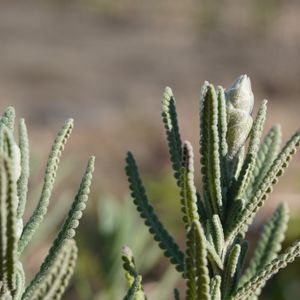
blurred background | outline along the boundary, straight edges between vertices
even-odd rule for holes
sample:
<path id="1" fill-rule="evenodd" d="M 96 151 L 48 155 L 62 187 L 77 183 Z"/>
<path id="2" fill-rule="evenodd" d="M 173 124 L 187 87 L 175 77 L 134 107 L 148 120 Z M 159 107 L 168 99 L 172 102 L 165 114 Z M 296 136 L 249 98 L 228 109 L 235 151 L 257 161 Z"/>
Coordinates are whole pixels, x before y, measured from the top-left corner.
<path id="1" fill-rule="evenodd" d="M 126 288 L 121 267 L 120 252 L 122 245 L 127 244 L 133 248 L 139 269 L 144 277 L 145 287 L 150 299 L 171 299 L 173 286 L 182 286 L 177 276 L 152 240 L 137 214 L 128 195 L 127 182 L 123 171 L 125 152 L 130 149 L 134 152 L 153 203 L 167 226 L 182 244 L 181 218 L 179 213 L 178 194 L 172 177 L 160 114 L 160 103 L 164 86 L 172 86 L 177 102 L 177 109 L 183 138 L 191 141 L 196 150 L 198 146 L 198 112 L 199 92 L 204 80 L 227 87 L 238 75 L 246 73 L 251 77 L 257 106 L 263 98 L 269 99 L 269 113 L 266 130 L 275 122 L 282 124 L 284 141 L 299 127 L 300 61 L 300 3 L 296 0 L 253 0 L 249 1 L 229 0 L 182 0 L 30 0 L 24 1 L 0 0 L 0 106 L 2 111 L 8 104 L 16 107 L 18 117 L 26 118 L 30 136 L 32 173 L 30 198 L 27 215 L 31 212 L 37 201 L 47 156 L 56 132 L 67 118 L 75 117 L 75 128 L 65 152 L 49 214 L 33 244 L 24 257 L 29 275 L 36 272 L 73 198 L 88 156 L 94 153 L 97 157 L 96 174 L 90 202 L 79 229 L 77 239 L 81 250 L 77 271 L 64 299 L 121 299 Z M 291 208 L 291 218 L 286 245 L 300 235 L 300 160 L 298 155 L 264 207 L 252 229 L 253 246 L 264 221 L 280 201 L 287 201 Z M 262 299 L 296 299 L 300 292 L 300 266 L 299 261 L 274 278 L 264 290 Z"/>

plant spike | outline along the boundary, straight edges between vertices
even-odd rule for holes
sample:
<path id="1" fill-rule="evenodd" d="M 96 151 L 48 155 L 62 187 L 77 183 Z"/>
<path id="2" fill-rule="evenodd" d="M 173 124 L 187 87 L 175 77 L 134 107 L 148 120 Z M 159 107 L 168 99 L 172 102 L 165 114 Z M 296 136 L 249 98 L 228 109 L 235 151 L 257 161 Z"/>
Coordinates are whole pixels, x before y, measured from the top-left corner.
<path id="1" fill-rule="evenodd" d="M 180 179 L 180 175 L 182 152 L 182 143 L 179 130 L 177 119 L 177 114 L 175 104 L 175 100 L 171 88 L 166 87 L 164 93 L 161 107 L 162 111 L 162 117 L 165 129 L 168 142 L 170 158 L 171 160 L 175 178 L 178 186 L 182 185 L 181 184 Z"/>
<path id="2" fill-rule="evenodd" d="M 214 87 L 206 82 L 202 90 L 201 99 L 200 125 L 201 129 L 200 146 L 201 161 L 202 167 L 201 169 L 203 178 L 204 197 L 204 201 L 206 205 L 206 208 L 210 215 L 217 214 L 222 218 L 223 218 L 224 209 L 222 201 L 222 194 L 221 177 L 219 145 L 218 122 L 218 99 Z"/>
<path id="3" fill-rule="evenodd" d="M 184 255 L 181 251 L 171 235 L 167 231 L 159 220 L 155 213 L 151 204 L 150 204 L 138 172 L 138 171 L 133 155 L 129 152 L 126 159 L 127 164 L 126 167 L 126 171 L 133 199 L 138 211 L 143 219 L 145 219 L 145 223 L 149 228 L 149 232 L 153 235 L 155 240 L 159 243 L 159 247 L 164 250 L 165 256 L 170 258 L 171 263 L 175 265 L 178 271 L 183 272 L 184 270 Z"/>
<path id="4" fill-rule="evenodd" d="M 133 199 L 138 211 L 161 248 L 186 281 L 185 300 L 256 300 L 267 280 L 290 262 L 300 255 L 300 241 L 279 255 L 288 220 L 288 210 L 285 204 L 280 205 L 265 226 L 249 266 L 244 270 L 248 246 L 246 233 L 257 212 L 264 202 L 291 159 L 300 143 L 300 129 L 293 135 L 279 153 L 281 131 L 278 125 L 273 126 L 260 145 L 267 109 L 267 100 L 262 102 L 254 122 L 251 115 L 254 103 L 254 96 L 252 92 L 250 78 L 246 75 L 242 75 L 226 90 L 219 86 L 216 93 L 213 85 L 205 82 L 201 92 L 200 127 L 201 131 L 200 142 L 201 169 L 203 186 L 203 194 L 197 192 L 194 180 L 194 166 L 192 145 L 188 142 L 182 143 L 179 133 L 175 103 L 171 90 L 167 88 L 164 95 L 162 114 L 167 136 L 172 166 L 180 193 L 180 204 L 186 236 L 186 249 L 183 253 L 156 215 L 148 199 L 132 154 L 128 153 L 126 161 L 126 171 Z M 134 294 L 140 285 L 135 270 L 130 278 L 129 293 Z M 175 289 L 174 294 L 175 300 L 179 300 L 179 292 Z"/>

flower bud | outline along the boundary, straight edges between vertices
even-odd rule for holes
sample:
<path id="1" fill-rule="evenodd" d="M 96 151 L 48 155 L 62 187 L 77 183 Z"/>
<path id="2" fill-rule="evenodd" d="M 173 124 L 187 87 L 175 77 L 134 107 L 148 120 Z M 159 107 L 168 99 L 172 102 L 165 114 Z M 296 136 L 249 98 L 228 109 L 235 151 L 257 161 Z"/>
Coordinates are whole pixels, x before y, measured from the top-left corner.
<path id="1" fill-rule="evenodd" d="M 251 83 L 250 78 L 246 75 L 240 75 L 236 80 L 225 92 L 226 101 L 229 108 L 231 106 L 236 109 L 240 109 L 246 113 L 251 114 L 253 108 L 254 102 L 254 96 L 251 87 Z"/>
<path id="2" fill-rule="evenodd" d="M 241 75 L 225 92 L 226 101 L 227 109 L 227 117 L 228 129 L 227 133 L 228 153 L 229 158 L 232 160 L 246 141 L 251 130 L 253 121 L 251 114 L 253 108 L 254 102 L 254 97 L 252 92 L 250 78 L 246 75 Z"/>

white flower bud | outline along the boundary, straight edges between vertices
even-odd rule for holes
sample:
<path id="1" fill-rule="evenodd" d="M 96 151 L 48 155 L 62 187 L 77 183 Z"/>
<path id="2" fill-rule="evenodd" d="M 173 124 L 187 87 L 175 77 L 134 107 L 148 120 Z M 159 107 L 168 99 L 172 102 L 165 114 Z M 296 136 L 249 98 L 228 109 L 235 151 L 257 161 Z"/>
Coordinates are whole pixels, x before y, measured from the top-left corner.
<path id="1" fill-rule="evenodd" d="M 253 108 L 254 102 L 254 96 L 251 87 L 251 83 L 250 78 L 246 75 L 240 75 L 236 80 L 225 92 L 226 101 L 229 108 L 231 106 L 236 109 L 240 109 L 246 113 L 251 114 Z"/>
<path id="2" fill-rule="evenodd" d="M 254 102 L 254 96 L 252 92 L 250 78 L 246 75 L 241 75 L 225 92 L 226 101 L 227 107 L 227 117 L 228 129 L 227 133 L 228 153 L 229 158 L 231 159 L 238 153 L 239 149 L 243 146 L 247 139 L 249 134 L 252 127 L 253 120 L 251 114 L 253 108 Z"/>

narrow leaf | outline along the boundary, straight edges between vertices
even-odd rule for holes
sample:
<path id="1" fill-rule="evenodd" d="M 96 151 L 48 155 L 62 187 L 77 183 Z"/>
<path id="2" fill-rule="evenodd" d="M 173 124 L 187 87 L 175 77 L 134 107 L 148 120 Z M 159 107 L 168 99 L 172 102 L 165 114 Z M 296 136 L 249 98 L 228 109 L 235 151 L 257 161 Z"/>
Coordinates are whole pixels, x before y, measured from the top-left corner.
<path id="1" fill-rule="evenodd" d="M 255 164 L 255 166 L 249 187 L 247 193 L 248 198 L 259 185 L 268 171 L 275 159 L 278 154 L 281 141 L 281 130 L 279 125 L 274 125 L 270 130 L 260 147 Z"/>
<path id="2" fill-rule="evenodd" d="M 4 112 L 0 118 L 0 124 L 2 124 L 6 126 L 10 131 L 13 131 L 14 127 L 15 117 L 15 109 L 12 107 L 10 106 L 6 108 Z"/>
<path id="3" fill-rule="evenodd" d="M 74 238 L 76 232 L 75 231 L 79 224 L 79 221 L 82 216 L 82 211 L 85 209 L 88 198 L 92 178 L 92 174 L 94 169 L 94 157 L 90 157 L 85 173 L 83 176 L 79 189 L 71 208 L 65 221 L 61 229 L 51 247 L 49 251 L 47 256 L 41 266 L 39 271 L 34 278 L 31 283 L 31 289 L 40 284 L 40 283 L 47 274 L 48 270 L 56 259 L 66 241 Z"/>
<path id="4" fill-rule="evenodd" d="M 1 254 L 0 263 L 0 281 L 5 285 L 4 288 L 12 291 L 15 289 L 16 263 L 16 252 L 17 248 L 16 229 L 16 201 L 17 203 L 16 194 L 16 183 L 13 178 L 13 169 L 11 160 L 2 154 L 0 157 L 0 223 L 0 256 Z"/>
<path id="5" fill-rule="evenodd" d="M 221 276 L 217 275 L 213 277 L 211 281 L 211 285 L 210 289 L 211 297 L 212 300 L 221 300 Z"/>
<path id="6" fill-rule="evenodd" d="M 126 295 L 123 299 L 124 300 L 142 300 L 145 298 L 141 298 L 138 294 L 141 288 L 141 283 L 142 279 L 140 275 L 138 275 L 134 280 L 133 284 L 132 285 L 129 289 Z"/>
<path id="7" fill-rule="evenodd" d="M 237 291 L 232 300 L 244 300 L 249 299 L 253 296 L 258 296 L 261 290 L 264 286 L 268 279 L 269 279 L 281 269 L 286 267 L 288 263 L 294 262 L 295 258 L 300 257 L 300 243 L 298 240 L 282 254 L 280 255 L 262 269 L 260 272 Z"/>
<path id="8" fill-rule="evenodd" d="M 194 166 L 193 151 L 192 147 L 190 143 L 186 141 L 183 146 L 183 153 L 181 173 L 181 193 L 180 191 L 181 199 L 181 203 L 183 215 L 183 220 L 185 224 L 186 228 L 189 228 L 194 221 L 199 221 L 199 216 L 197 210 L 198 210 L 197 203 L 197 198 L 196 189 L 194 183 Z"/>
<path id="9" fill-rule="evenodd" d="M 204 232 L 201 226 L 200 222 L 195 221 L 192 227 L 195 233 L 195 263 L 196 267 L 197 289 L 197 300 L 211 300 L 210 293 L 210 285 L 209 272 L 207 264 L 207 251 L 206 244 L 207 244 Z"/>
<path id="10" fill-rule="evenodd" d="M 212 220 L 212 235 L 214 246 L 218 255 L 221 257 L 224 246 L 224 234 L 222 226 L 221 221 L 218 215 L 213 215 Z"/>
<path id="11" fill-rule="evenodd" d="M 77 249 L 75 241 L 72 239 L 68 239 L 63 245 L 58 252 L 57 255 L 48 268 L 42 279 L 38 284 L 34 281 L 28 286 L 22 297 L 22 300 L 44 300 L 61 299 L 61 298 L 67 287 L 76 265 L 77 257 Z"/>
<path id="12" fill-rule="evenodd" d="M 222 216 L 223 212 L 221 178 L 219 144 L 218 119 L 218 102 L 216 93 L 214 87 L 211 85 L 206 83 L 203 88 L 201 100 L 200 125 L 201 129 L 200 144 L 200 149 L 202 169 L 201 167 L 204 192 L 204 200 L 207 210 L 211 214 L 209 215 L 216 214 Z"/>
<path id="13" fill-rule="evenodd" d="M 59 132 L 55 140 L 50 153 L 47 164 L 41 196 L 36 208 L 33 213 L 29 220 L 25 226 L 18 244 L 18 252 L 21 254 L 31 239 L 34 233 L 39 226 L 42 221 L 45 214 L 46 214 L 54 184 L 59 163 L 62 152 L 67 141 L 71 133 L 73 126 L 73 120 L 69 119 L 65 124 Z"/>
<path id="14" fill-rule="evenodd" d="M 265 225 L 253 256 L 248 267 L 240 281 L 240 286 L 242 285 L 253 277 L 277 256 L 277 254 L 281 249 L 281 244 L 284 239 L 284 235 L 287 228 L 288 218 L 289 220 L 288 206 L 283 202 L 276 210 L 270 219 Z"/>
<path id="15" fill-rule="evenodd" d="M 262 134 L 263 128 L 265 121 L 267 109 L 267 101 L 265 100 L 262 104 L 259 110 L 255 119 L 251 130 L 250 137 L 249 146 L 247 154 L 237 182 L 236 193 L 235 198 L 238 199 L 244 198 L 244 194 L 246 191 L 253 175 L 253 171 L 259 148 L 260 141 Z"/>
<path id="16" fill-rule="evenodd" d="M 181 186 L 180 179 L 181 160 L 182 154 L 182 144 L 178 125 L 177 118 L 177 114 L 175 104 L 175 100 L 171 88 L 166 87 L 163 97 L 161 109 L 162 109 L 162 117 L 167 137 L 170 157 L 171 160 L 175 178 L 178 186 Z"/>
<path id="17" fill-rule="evenodd" d="M 227 117 L 226 102 L 224 89 L 220 86 L 219 85 L 217 93 L 218 97 L 218 122 L 219 144 L 219 152 L 221 173 L 222 193 L 222 198 L 224 203 L 226 204 L 226 200 L 228 185 L 229 187 L 230 178 L 230 174 L 228 173 L 227 166 L 227 155 L 228 151 L 227 136 Z"/>
<path id="18" fill-rule="evenodd" d="M 140 178 L 136 164 L 133 155 L 129 152 L 126 159 L 126 171 L 130 187 L 131 193 L 138 211 L 143 219 L 145 219 L 145 223 L 149 228 L 149 232 L 153 235 L 155 240 L 159 243 L 159 247 L 164 250 L 165 256 L 170 258 L 171 263 L 175 265 L 177 270 L 180 272 L 184 272 L 184 255 L 175 242 L 173 238 L 167 231 L 159 220 L 153 209 L 152 205 L 150 204 L 146 194 L 145 189 Z"/>
<path id="19" fill-rule="evenodd" d="M 134 260 L 131 249 L 129 247 L 125 246 L 122 250 L 122 254 L 123 268 L 125 271 L 125 277 L 127 281 L 129 288 L 128 292 L 124 299 L 143 300 L 147 299 L 146 298 L 142 287 L 142 277 L 137 273 Z"/>
<path id="20" fill-rule="evenodd" d="M 21 156 L 21 174 L 19 179 L 17 183 L 18 193 L 18 200 L 17 215 L 18 219 L 22 218 L 25 208 L 27 197 L 28 187 L 28 183 L 30 174 L 29 159 L 29 142 L 28 138 L 27 129 L 24 119 L 21 119 L 19 123 L 19 145 Z"/>
<path id="21" fill-rule="evenodd" d="M 272 165 L 268 172 L 265 176 L 262 182 L 253 195 L 252 199 L 247 203 L 245 208 L 241 212 L 236 219 L 226 236 L 227 240 L 232 240 L 236 235 L 238 233 L 244 234 L 247 230 L 248 226 L 252 221 L 256 213 L 259 209 L 264 203 L 267 198 L 268 194 L 272 191 L 272 186 L 278 182 L 278 178 L 283 174 L 284 170 L 287 166 L 292 157 L 296 153 L 296 149 L 300 144 L 300 130 L 298 130 L 291 138 L 287 143 L 275 160 Z"/>
<path id="22" fill-rule="evenodd" d="M 223 280 L 223 289 L 224 299 L 227 299 L 228 295 L 229 297 L 235 288 L 237 279 L 236 276 L 238 270 L 238 266 L 241 249 L 241 247 L 239 244 L 235 244 L 232 248 L 229 254 L 226 265 Z"/>

